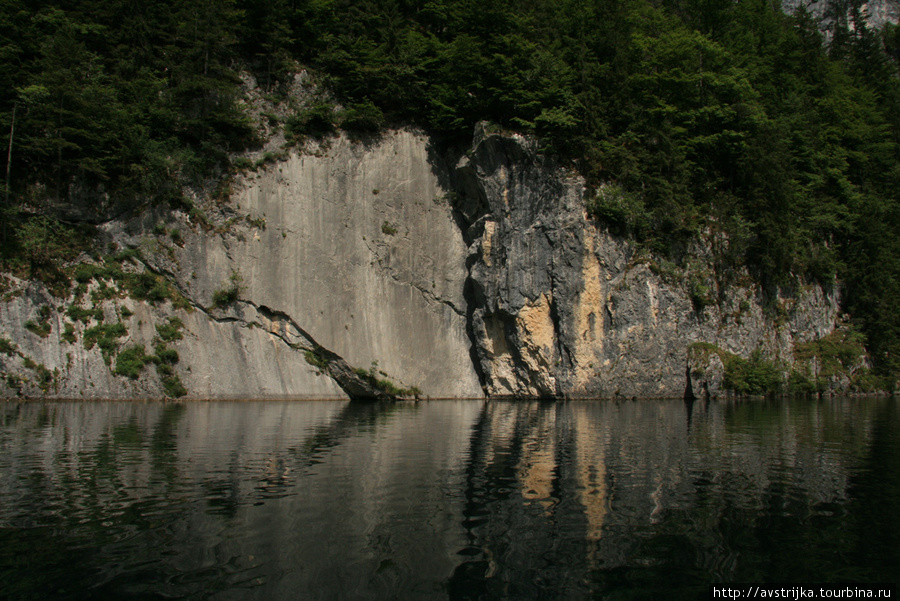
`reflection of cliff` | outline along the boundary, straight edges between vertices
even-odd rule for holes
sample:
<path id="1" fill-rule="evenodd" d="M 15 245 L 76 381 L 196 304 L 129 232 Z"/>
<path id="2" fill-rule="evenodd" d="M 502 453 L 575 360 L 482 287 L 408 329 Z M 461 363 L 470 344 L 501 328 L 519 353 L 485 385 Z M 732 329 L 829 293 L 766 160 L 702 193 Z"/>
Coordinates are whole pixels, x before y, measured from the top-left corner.
<path id="1" fill-rule="evenodd" d="M 522 451 L 517 468 L 523 498 L 529 501 L 536 501 L 546 509 L 550 509 L 554 503 L 553 496 L 554 481 L 557 474 L 556 455 L 556 439 L 554 432 L 556 427 L 555 412 L 541 413 L 536 416 L 537 420 L 530 420 L 522 433 Z"/>
<path id="2" fill-rule="evenodd" d="M 597 540 L 601 537 L 604 518 L 608 508 L 605 457 L 606 452 L 603 433 L 591 429 L 591 424 L 579 414 L 578 407 L 574 408 L 574 415 L 563 424 L 558 421 L 559 413 L 554 410 L 544 410 L 538 405 L 532 408 L 519 431 L 521 439 L 521 451 L 516 470 L 520 483 L 521 496 L 528 502 L 536 502 L 548 512 L 558 502 L 560 467 L 557 462 L 569 453 L 574 453 L 572 464 L 572 480 L 577 499 L 582 507 L 587 524 L 586 540 Z M 571 440 L 572 449 L 563 450 L 561 458 L 558 449 L 560 427 L 567 430 L 566 439 Z M 517 413 L 518 405 L 511 405 L 507 407 Z M 514 434 L 508 431 L 503 434 Z"/>
<path id="3" fill-rule="evenodd" d="M 62 585 L 95 592 L 97 598 L 176 597 L 266 599 L 493 599 L 696 598 L 708 582 L 814 580 L 827 574 L 856 581 L 884 579 L 897 563 L 900 421 L 895 400 L 694 404 L 690 422 L 683 402 L 439 402 L 366 405 L 347 403 L 121 403 L 9 404 L 0 410 L 0 561 L 0 584 L 14 581 L 23 598 L 51 598 Z M 27 563 L 40 572 L 40 578 L 14 578 L 12 570 Z"/>
<path id="4" fill-rule="evenodd" d="M 0 419 L 0 440 L 5 445 L 0 464 L 0 524 L 44 526 L 21 539 L 34 565 L 46 567 L 38 584 L 45 593 L 33 598 L 59 598 L 52 587 L 73 586 L 96 592 L 98 598 L 124 598 L 143 590 L 170 598 L 215 598 L 226 590 L 242 599 L 325 599 L 388 598 L 399 591 L 404 598 L 443 598 L 431 583 L 444 581 L 457 563 L 456 551 L 461 545 L 459 478 L 469 427 L 480 406 L 476 403 L 373 405 L 339 402 L 308 403 L 89 403 L 16 405 Z M 0 532 L 0 537 L 21 553 L 20 544 Z M 80 565 L 80 574 L 68 573 L 68 565 Z"/>
<path id="5" fill-rule="evenodd" d="M 578 484 L 577 491 L 579 500 L 584 509 L 587 525 L 586 537 L 589 542 L 601 539 L 603 525 L 608 509 L 606 458 L 606 449 L 607 441 L 604 432 L 592 428 L 588 420 L 578 414 L 574 420 L 576 437 L 576 457 L 575 466 Z"/>
<path id="6" fill-rule="evenodd" d="M 871 415 L 848 417 L 838 400 L 833 406 L 744 404 L 694 404 L 690 423 L 684 403 L 492 403 L 485 405 L 471 438 L 463 520 L 468 539 L 463 561 L 448 584 L 452 598 L 569 599 L 590 598 L 599 591 L 631 590 L 641 581 L 649 594 L 694 595 L 706 582 L 746 579 L 773 572 L 789 578 L 791 572 L 765 567 L 774 557 L 812 579 L 822 564 L 789 558 L 836 556 L 837 551 L 810 554 L 800 547 L 811 544 L 807 520 L 814 519 L 823 526 L 814 536 L 839 536 L 851 473 L 864 453 Z"/>

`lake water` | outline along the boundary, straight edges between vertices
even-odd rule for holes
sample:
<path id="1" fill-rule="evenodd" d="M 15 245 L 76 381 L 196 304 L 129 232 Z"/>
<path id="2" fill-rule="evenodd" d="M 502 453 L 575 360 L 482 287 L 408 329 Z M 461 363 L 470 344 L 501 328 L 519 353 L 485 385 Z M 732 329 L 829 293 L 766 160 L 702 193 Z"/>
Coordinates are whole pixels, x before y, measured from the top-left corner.
<path id="1" fill-rule="evenodd" d="M 340 402 L 140 402 L 0 403 L 0 597 L 7 599 L 264 599 L 693 599 L 706 594 L 710 582 L 896 582 L 900 571 L 900 412 L 894 399 L 833 399 L 817 401 L 680 402 L 430 402 L 375 405 Z"/>

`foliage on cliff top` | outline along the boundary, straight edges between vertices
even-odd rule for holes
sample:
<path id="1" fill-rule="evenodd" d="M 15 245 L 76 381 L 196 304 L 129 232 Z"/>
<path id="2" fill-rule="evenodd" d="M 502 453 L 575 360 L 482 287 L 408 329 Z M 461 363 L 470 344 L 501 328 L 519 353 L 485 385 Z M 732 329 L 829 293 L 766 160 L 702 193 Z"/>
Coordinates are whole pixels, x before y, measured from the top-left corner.
<path id="1" fill-rule="evenodd" d="M 720 268 L 749 264 L 772 285 L 801 274 L 828 281 L 836 274 L 846 283 L 845 305 L 863 327 L 878 364 L 886 371 L 900 372 L 900 315 L 889 302 L 900 295 L 900 199 L 900 85 L 897 78 L 900 40 L 896 26 L 873 32 L 860 21 L 840 22 L 828 49 L 809 14 L 784 15 L 777 0 L 734 2 L 730 0 L 500 0 L 488 3 L 465 0 L 164 0 L 148 3 L 76 0 L 10 0 L 0 5 L 0 77 L 0 131 L 9 132 L 15 115 L 9 202 L 3 205 L 4 240 L 38 277 L 59 247 L 30 243 L 36 237 L 20 233 L 27 226 L 48 226 L 27 215 L 63 210 L 84 219 L 147 202 L 181 204 L 183 185 L 205 186 L 225 172 L 232 153 L 257 144 L 256 131 L 242 97 L 240 70 L 251 70 L 270 98 L 286 93 L 297 61 L 311 67 L 344 107 L 342 113 L 324 105 L 285 121 L 289 138 L 331 130 L 336 124 L 365 131 L 389 123 L 417 123 L 453 143 L 465 143 L 476 121 L 488 119 L 503 128 L 538 135 L 545 149 L 576 165 L 596 190 L 612 181 L 623 196 L 594 204 L 595 214 L 612 227 L 675 259 L 704 226 L 723 230 L 730 242 Z M 861 0 L 839 3 L 857 15 Z"/>

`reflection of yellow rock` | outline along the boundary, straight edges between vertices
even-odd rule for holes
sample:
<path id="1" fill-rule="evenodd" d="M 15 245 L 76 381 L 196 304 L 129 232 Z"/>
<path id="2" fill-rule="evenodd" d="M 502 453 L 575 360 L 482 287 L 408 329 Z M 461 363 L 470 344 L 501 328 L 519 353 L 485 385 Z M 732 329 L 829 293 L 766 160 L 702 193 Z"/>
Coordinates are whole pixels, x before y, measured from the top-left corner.
<path id="1" fill-rule="evenodd" d="M 576 409 L 579 414 L 573 421 L 575 425 L 574 438 L 574 466 L 577 479 L 577 499 L 584 509 L 587 525 L 586 539 L 590 541 L 600 540 L 604 523 L 608 510 L 608 494 L 606 481 L 605 446 L 606 432 L 590 419 L 589 415 L 585 414 L 584 408 Z M 559 477 L 556 459 L 557 453 L 556 443 L 558 436 L 555 412 L 542 412 L 535 408 L 538 418 L 522 437 L 522 454 L 517 469 L 522 498 L 530 502 L 538 502 L 548 511 L 557 501 L 553 496 L 554 481 Z M 502 427 L 500 422 L 494 428 Z"/>
<path id="2" fill-rule="evenodd" d="M 543 419 L 526 434 L 523 441 L 523 452 L 517 470 L 523 498 L 527 500 L 540 502 L 545 509 L 549 509 L 555 502 L 552 496 L 553 482 L 556 475 L 557 467 L 555 460 L 556 451 L 555 414 L 551 412 L 541 412 L 539 416 L 550 418 L 545 421 Z"/>
<path id="3" fill-rule="evenodd" d="M 578 499 L 584 508 L 587 521 L 587 540 L 599 540 L 602 536 L 602 528 L 608 509 L 605 457 L 605 438 L 603 430 L 591 428 L 591 421 L 587 415 L 580 415 L 574 420 L 575 426 L 576 467 L 578 476 Z"/>
<path id="4" fill-rule="evenodd" d="M 487 408 L 491 430 L 490 437 L 492 444 L 487 450 L 485 459 L 488 464 L 494 463 L 498 449 L 502 451 L 509 448 L 512 444 L 516 431 L 516 417 L 517 419 L 516 406 L 513 404 L 490 404 Z"/>
<path id="5" fill-rule="evenodd" d="M 537 451 L 522 459 L 519 472 L 522 485 L 522 496 L 528 501 L 540 501 L 545 508 L 549 508 L 553 503 L 551 496 L 556 465 L 554 459 L 554 448 Z"/>

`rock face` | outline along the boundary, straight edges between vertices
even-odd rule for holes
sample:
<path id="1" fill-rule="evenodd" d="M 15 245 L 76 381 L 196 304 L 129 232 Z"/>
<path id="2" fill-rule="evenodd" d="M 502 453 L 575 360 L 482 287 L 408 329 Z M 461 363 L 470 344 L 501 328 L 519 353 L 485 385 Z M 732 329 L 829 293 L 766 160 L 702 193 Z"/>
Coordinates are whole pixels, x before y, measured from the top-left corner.
<path id="1" fill-rule="evenodd" d="M 782 0 L 782 9 L 789 13 L 793 13 L 802 7 L 820 22 L 820 28 L 827 40 L 831 39 L 835 27 L 839 21 L 848 24 L 852 29 L 853 23 L 849 3 L 830 0 Z M 900 19 L 900 2 L 896 0 L 874 0 L 860 4 L 860 13 L 869 28 L 880 29 L 887 23 L 896 24 Z"/>
<path id="2" fill-rule="evenodd" d="M 190 398 L 339 398 L 380 395 L 379 389 L 365 391 L 367 380 L 416 389 L 429 396 L 482 397 L 482 391 L 470 359 L 463 294 L 466 250 L 424 136 L 403 130 L 368 145 L 337 138 L 313 154 L 296 155 L 241 180 L 229 206 L 207 206 L 203 220 L 179 213 L 161 229 L 154 215 L 144 214 L 142 223 L 110 222 L 104 226 L 110 242 L 139 250 L 148 270 L 163 275 L 190 301 L 192 311 L 176 309 L 169 302 L 105 301 L 109 322 L 121 320 L 129 334 L 115 341 L 119 350 L 135 343 L 152 349 L 156 325 L 175 315 L 185 323 L 183 339 L 174 344 L 180 358 L 177 369 Z M 111 375 L 98 347 L 88 349 L 80 342 L 87 327 L 75 322 L 75 344 L 64 341 L 64 310 L 74 299 L 53 299 L 40 287 L 21 282 L 10 301 L 0 304 L 0 335 L 17 343 L 19 355 L 1 356 L 2 371 L 16 374 L 1 393 L 69 397 L 161 397 L 158 378 L 149 369 L 136 381 Z M 50 334 L 43 338 L 23 328 L 42 306 L 52 307 Z M 56 374 L 53 384 L 42 391 L 34 374 L 25 367 L 26 358 Z M 238 300 L 215 308 L 215 294 L 234 286 Z M 134 315 L 117 318 L 115 307 L 122 305 Z"/>
<path id="3" fill-rule="evenodd" d="M 722 392 L 725 379 L 725 366 L 718 353 L 712 352 L 707 348 L 700 346 L 692 346 L 688 351 L 687 381 L 688 387 L 685 393 L 685 399 L 691 399 L 700 398 L 707 399 L 716 397 Z"/>
<path id="4" fill-rule="evenodd" d="M 321 346 L 342 357 L 351 365 L 369 369 L 375 361 L 379 370 L 432 396 L 477 397 L 482 393 L 469 359 L 462 294 L 465 248 L 450 213 L 446 192 L 438 185 L 438 174 L 429 160 L 427 140 L 420 135 L 405 131 L 392 133 L 370 147 L 341 138 L 333 139 L 329 148 L 314 155 L 294 155 L 246 181 L 234 197 L 235 211 L 251 218 L 220 237 L 193 236 L 180 252 L 172 272 L 179 283 L 208 305 L 215 291 L 227 284 L 231 273 L 240 273 L 245 299 L 291 317 Z"/>
<path id="5" fill-rule="evenodd" d="M 669 281 L 656 272 L 652 258 L 639 256 L 632 245 L 607 233 L 601 224 L 589 222 L 584 213 L 584 182 L 563 172 L 538 155 L 528 141 L 518 136 L 487 136 L 482 132 L 455 172 L 462 197 L 459 208 L 468 225 L 465 238 L 470 241 L 471 327 L 486 391 L 493 396 L 584 397 L 679 397 L 687 393 L 687 354 L 692 343 L 705 342 L 745 357 L 758 349 L 789 364 L 794 343 L 822 337 L 833 329 L 838 308 L 836 295 L 810 285 L 794 292 L 781 290 L 769 301 L 756 284 L 731 284 L 718 289 L 715 279 L 708 282 L 719 302 L 697 308 L 684 281 Z M 712 267 L 703 264 L 703 249 L 697 249 L 698 273 L 709 273 Z"/>
<path id="6" fill-rule="evenodd" d="M 236 197 L 237 210 L 265 218 L 267 226 L 244 238 L 225 242 L 233 260 L 226 269 L 240 269 L 249 298 L 258 304 L 274 308 L 295 317 L 320 344 L 356 366 L 368 367 L 376 361 L 379 369 L 434 396 L 477 397 L 482 393 L 469 358 L 463 297 L 465 245 L 452 217 L 447 192 L 438 184 L 439 167 L 429 160 L 427 139 L 404 130 L 386 136 L 370 149 L 341 137 L 333 141 L 325 156 L 293 156 L 249 183 Z M 187 249 L 186 254 L 201 267 L 210 263 L 210 257 Z M 215 280 L 208 281 L 209 291 L 216 286 Z M 220 271 L 222 281 L 228 274 Z"/>
<path id="7" fill-rule="evenodd" d="M 67 341 L 65 335 L 66 315 L 54 308 L 50 316 L 50 333 L 42 338 L 22 326 L 36 319 L 39 307 L 56 305 L 61 299 L 52 298 L 40 285 L 24 283 L 23 293 L 0 305 L 0 335 L 13 341 L 17 348 L 9 354 L 0 354 L 0 371 L 5 376 L 0 385 L 0 395 L 60 398 L 97 398 L 110 399 L 161 398 L 165 393 L 160 377 L 151 369 L 145 369 L 138 380 L 114 375 L 117 352 L 135 344 L 152 350 L 157 333 L 155 326 L 165 323 L 168 317 L 176 316 L 184 322 L 183 338 L 175 344 L 180 360 L 176 368 L 190 398 L 347 398 L 332 379 L 316 376 L 316 369 L 277 335 L 277 325 L 250 307 L 234 310 L 242 316 L 217 318 L 198 308 L 192 311 L 176 310 L 168 302 L 160 305 L 129 299 L 102 303 L 107 323 L 124 323 L 128 333 L 115 340 L 116 348 L 112 355 L 105 356 L 101 348 L 86 342 L 87 325 L 74 324 L 75 335 Z"/>
<path id="8" fill-rule="evenodd" d="M 164 280 L 181 302 L 130 298 L 94 278 L 79 295 L 53 298 L 42 285 L 10 279 L 0 310 L 0 337 L 10 344 L 0 350 L 1 396 L 148 398 L 171 394 L 172 372 L 179 377 L 189 398 L 374 398 L 395 394 L 398 388 L 429 397 L 679 397 L 705 382 L 691 380 L 691 372 L 709 368 L 690 364 L 691 343 L 704 342 L 745 357 L 758 350 L 789 363 L 794 344 L 822 337 L 833 330 L 839 302 L 835 294 L 813 285 L 765 293 L 749 278 L 720 285 L 702 244 L 696 250 L 696 274 L 672 274 L 585 216 L 583 180 L 539 154 L 529 139 L 488 133 L 481 127 L 470 151 L 462 159 L 439 157 L 423 134 L 397 130 L 365 144 L 340 137 L 236 180 L 230 201 L 198 203 L 206 212 L 145 214 L 133 221 L 113 221 L 103 225 L 108 244 L 141 251 L 133 269 Z M 180 319 L 182 336 L 166 343 L 180 358 L 162 367 L 165 349 L 156 351 L 155 369 L 132 373 L 118 366 L 122 351 L 130 347 L 160 348 L 161 330 L 173 318 Z M 99 322 L 123 326 L 105 348 L 87 342 Z M 714 301 L 699 304 L 688 291 L 687 277 L 703 277 Z M 94 321 L 76 321 L 77 310 L 100 312 Z"/>

